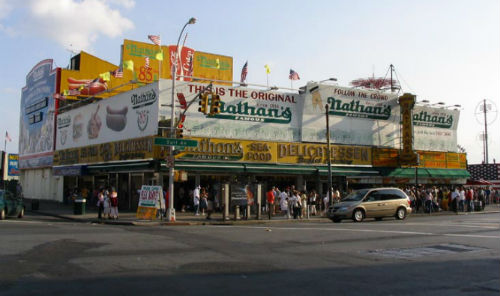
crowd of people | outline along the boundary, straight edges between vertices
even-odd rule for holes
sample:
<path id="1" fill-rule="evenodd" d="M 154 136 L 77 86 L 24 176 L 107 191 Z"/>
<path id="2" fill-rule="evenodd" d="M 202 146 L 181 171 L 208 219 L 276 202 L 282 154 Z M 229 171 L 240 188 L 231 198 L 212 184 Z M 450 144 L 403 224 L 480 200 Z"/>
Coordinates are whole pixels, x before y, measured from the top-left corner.
<path id="1" fill-rule="evenodd" d="M 456 186 L 455 187 L 441 186 L 408 186 L 403 189 L 410 198 L 413 211 L 417 213 L 422 211 L 428 213 L 439 211 L 459 211 L 464 212 L 479 211 L 483 210 L 486 205 L 494 203 L 499 203 L 500 199 L 500 190 L 496 190 L 488 187 Z"/>

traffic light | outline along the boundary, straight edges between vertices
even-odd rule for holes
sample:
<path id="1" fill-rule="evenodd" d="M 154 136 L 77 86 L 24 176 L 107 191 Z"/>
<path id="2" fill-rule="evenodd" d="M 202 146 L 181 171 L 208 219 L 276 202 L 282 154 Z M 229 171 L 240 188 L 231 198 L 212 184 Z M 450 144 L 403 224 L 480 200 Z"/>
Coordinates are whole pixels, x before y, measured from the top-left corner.
<path id="1" fill-rule="evenodd" d="M 215 115 L 220 113 L 220 109 L 221 105 L 220 100 L 220 96 L 216 94 L 213 94 L 212 97 L 210 109 L 210 115 Z"/>
<path id="2" fill-rule="evenodd" d="M 177 139 L 183 138 L 183 134 L 184 128 L 183 130 L 183 125 L 182 123 L 178 125 L 176 129 L 176 138 L 179 138 Z"/>
<path id="3" fill-rule="evenodd" d="M 200 107 L 199 107 L 198 111 L 204 114 L 208 114 L 209 113 L 208 106 L 208 94 L 205 93 L 200 96 L 200 100 L 199 103 Z"/>

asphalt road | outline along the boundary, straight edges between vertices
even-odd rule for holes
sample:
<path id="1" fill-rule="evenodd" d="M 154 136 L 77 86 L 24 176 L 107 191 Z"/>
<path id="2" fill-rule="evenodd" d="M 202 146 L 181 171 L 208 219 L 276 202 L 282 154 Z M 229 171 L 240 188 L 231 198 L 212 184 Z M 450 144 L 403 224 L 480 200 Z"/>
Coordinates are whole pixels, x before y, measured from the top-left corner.
<path id="1" fill-rule="evenodd" d="M 404 221 L 390 219 L 378 222 L 368 220 L 362 223 L 277 223 L 270 225 L 210 226 L 160 226 L 150 227 L 88 224 L 65 221 L 43 216 L 29 215 L 22 219 L 8 219 L 0 222 L 0 295 L 254 295 L 476 295 L 500 295 L 500 216 L 495 213 L 450 216 L 411 217 Z"/>

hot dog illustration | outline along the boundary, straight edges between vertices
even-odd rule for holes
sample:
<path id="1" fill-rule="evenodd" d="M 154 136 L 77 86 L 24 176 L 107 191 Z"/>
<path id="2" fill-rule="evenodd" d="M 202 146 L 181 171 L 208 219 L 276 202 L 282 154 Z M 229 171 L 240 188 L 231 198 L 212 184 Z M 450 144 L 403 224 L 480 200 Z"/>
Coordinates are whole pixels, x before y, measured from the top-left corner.
<path id="1" fill-rule="evenodd" d="M 106 111 L 107 111 L 106 120 L 106 124 L 108 128 L 112 130 L 117 132 L 122 131 L 125 127 L 127 122 L 127 118 L 126 115 L 128 111 L 128 106 L 125 106 L 121 108 L 115 109 L 114 109 L 109 106 L 107 106 Z"/>
<path id="2" fill-rule="evenodd" d="M 98 137 L 99 136 L 99 132 L 102 124 L 100 117 L 99 118 L 98 113 L 100 106 L 101 105 L 97 105 L 97 109 L 96 109 L 95 113 L 93 113 L 88 123 L 87 128 L 88 138 L 90 139 L 94 139 Z"/>
<path id="3" fill-rule="evenodd" d="M 89 79 L 77 79 L 70 77 L 68 78 L 67 78 L 69 90 L 78 89 L 80 89 L 80 93 L 83 95 L 94 95 L 101 92 L 105 91 L 107 88 L 107 83 L 101 78 L 97 78 L 93 80 Z"/>

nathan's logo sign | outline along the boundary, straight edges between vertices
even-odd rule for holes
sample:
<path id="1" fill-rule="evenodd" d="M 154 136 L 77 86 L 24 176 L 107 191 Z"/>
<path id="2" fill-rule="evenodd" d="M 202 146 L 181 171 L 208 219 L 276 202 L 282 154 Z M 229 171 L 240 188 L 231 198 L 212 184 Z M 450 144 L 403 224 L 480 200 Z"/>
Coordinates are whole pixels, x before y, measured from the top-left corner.
<path id="1" fill-rule="evenodd" d="M 205 160 L 229 160 L 234 161 L 243 159 L 243 148 L 241 142 L 237 141 L 231 142 L 212 142 L 210 138 L 205 138 L 198 141 L 198 146 L 194 148 L 186 147 L 184 151 L 187 152 L 179 157 L 185 158 Z"/>
<path id="2" fill-rule="evenodd" d="M 139 94 L 132 94 L 131 97 L 131 102 L 133 106 L 133 109 L 135 109 L 151 105 L 155 102 L 156 102 L 157 97 L 156 92 L 152 89 Z"/>
<path id="3" fill-rule="evenodd" d="M 447 114 L 436 115 L 434 114 L 430 114 L 426 111 L 421 111 L 418 113 L 413 114 L 413 119 L 415 127 L 416 126 L 434 127 L 441 128 L 451 128 L 453 124 L 453 115 Z"/>
<path id="4" fill-rule="evenodd" d="M 71 125 L 71 116 L 58 116 L 57 119 L 57 127 L 60 128 L 65 128 Z"/>
<path id="5" fill-rule="evenodd" d="M 387 120 L 391 115 L 391 106 L 386 104 L 378 106 L 365 105 L 359 100 L 354 100 L 346 101 L 341 99 L 337 99 L 333 97 L 328 97 L 328 103 L 331 105 L 329 113 L 331 115 L 344 116 L 348 117 L 365 118 L 380 120 Z"/>
<path id="6" fill-rule="evenodd" d="M 220 113 L 212 117 L 231 120 L 246 121 L 269 123 L 273 123 L 286 124 L 290 123 L 292 116 L 292 112 L 289 107 L 269 108 L 270 107 L 252 106 L 245 102 L 240 102 L 236 104 L 231 105 L 221 102 Z"/>

